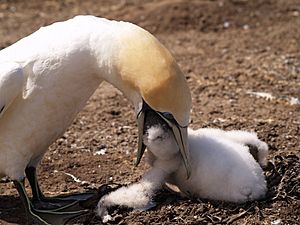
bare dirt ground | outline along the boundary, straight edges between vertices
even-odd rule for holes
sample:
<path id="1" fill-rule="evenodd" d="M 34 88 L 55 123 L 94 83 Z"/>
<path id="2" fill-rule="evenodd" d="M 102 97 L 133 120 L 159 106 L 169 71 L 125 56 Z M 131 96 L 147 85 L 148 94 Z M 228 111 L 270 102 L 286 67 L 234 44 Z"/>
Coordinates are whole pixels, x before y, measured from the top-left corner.
<path id="1" fill-rule="evenodd" d="M 146 1 L 63 0 L 0 0 L 0 50 L 43 26 L 81 14 L 89 14 L 114 19 L 131 21 L 149 30 L 161 40 L 174 55 L 187 77 L 193 97 L 193 107 L 191 127 L 215 127 L 228 130 L 233 129 L 255 130 L 260 138 L 268 143 L 270 150 L 269 160 L 275 165 L 265 170 L 269 189 L 267 198 L 260 201 L 239 205 L 201 199 L 191 200 L 179 197 L 167 191 L 160 192 L 156 199 L 158 207 L 146 212 L 133 212 L 117 208 L 113 210 L 114 219 L 111 224 L 299 224 L 300 218 L 300 164 L 299 160 L 300 116 L 300 2 L 296 0 L 263 0 L 247 1 L 243 0 L 187 1 L 180 0 Z M 89 188 L 96 188 L 103 184 L 115 183 L 123 185 L 136 181 L 147 168 L 143 163 L 137 169 L 133 165 L 137 144 L 137 128 L 132 106 L 116 89 L 106 84 L 99 88 L 65 134 L 51 146 L 41 163 L 39 173 L 41 185 L 46 194 L 53 195 L 71 192 L 84 191 Z M 27 220 L 20 200 L 10 180 L 0 180 L 0 224 L 24 224 Z M 92 215 L 73 223 L 82 224 L 100 224 L 100 220 Z M 271 94 L 270 98 L 256 96 L 255 92 L 263 92 Z M 72 174 L 83 182 L 76 182 L 66 173 Z"/>

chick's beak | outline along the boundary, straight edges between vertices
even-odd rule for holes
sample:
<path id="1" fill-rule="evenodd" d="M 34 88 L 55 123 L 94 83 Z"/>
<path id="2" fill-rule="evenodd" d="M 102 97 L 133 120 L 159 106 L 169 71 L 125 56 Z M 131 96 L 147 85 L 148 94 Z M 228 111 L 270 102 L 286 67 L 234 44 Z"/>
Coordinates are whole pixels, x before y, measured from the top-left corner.
<path id="1" fill-rule="evenodd" d="M 188 140 L 187 127 L 183 127 L 179 125 L 175 119 L 169 119 L 165 117 L 162 113 L 158 112 L 156 112 L 169 126 L 171 129 L 174 135 L 175 139 L 180 151 L 186 170 L 187 174 L 187 179 L 189 178 L 191 173 L 191 169 L 189 153 Z M 135 165 L 137 166 L 140 162 L 146 148 L 146 147 L 143 142 L 143 135 L 145 122 L 146 112 L 151 107 L 147 106 L 149 107 L 142 108 L 137 117 L 138 129 L 138 144 L 137 159 Z"/>

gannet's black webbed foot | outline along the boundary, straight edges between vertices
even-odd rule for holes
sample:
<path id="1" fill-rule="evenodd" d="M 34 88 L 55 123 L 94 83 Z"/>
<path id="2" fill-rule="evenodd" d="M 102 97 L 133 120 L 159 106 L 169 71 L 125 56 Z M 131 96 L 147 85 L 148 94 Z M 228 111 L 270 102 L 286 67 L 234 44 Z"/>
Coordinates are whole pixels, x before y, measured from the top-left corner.
<path id="1" fill-rule="evenodd" d="M 20 181 L 16 180 L 13 180 L 14 184 L 21 198 L 25 208 L 27 216 L 29 216 L 33 223 L 36 223 L 45 225 L 54 224 L 52 225 L 60 224 L 64 224 L 70 220 L 74 218 L 82 215 L 87 213 L 88 211 L 89 210 L 68 211 L 68 212 L 53 210 L 49 210 L 35 209 L 33 205 L 29 199 L 24 186 L 24 180 Z"/>
<path id="2" fill-rule="evenodd" d="M 36 168 L 34 167 L 27 167 L 25 171 L 28 180 L 32 189 L 32 204 L 33 204 L 35 208 L 42 209 L 52 210 L 57 211 L 64 212 L 76 210 L 81 210 L 82 208 L 79 203 L 88 199 L 95 195 L 97 193 L 92 192 L 84 193 L 79 193 L 62 196 L 56 197 L 45 197 L 40 188 L 37 180 L 36 173 Z"/>

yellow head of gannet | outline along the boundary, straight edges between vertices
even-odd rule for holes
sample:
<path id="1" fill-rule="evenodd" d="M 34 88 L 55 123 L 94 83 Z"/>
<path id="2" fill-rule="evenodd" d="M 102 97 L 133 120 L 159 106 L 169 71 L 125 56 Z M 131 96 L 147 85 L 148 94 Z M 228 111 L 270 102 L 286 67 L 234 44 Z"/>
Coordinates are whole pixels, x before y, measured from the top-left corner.
<path id="1" fill-rule="evenodd" d="M 142 139 L 145 121 L 147 120 L 147 111 L 154 111 L 156 115 L 164 120 L 172 130 L 175 137 L 187 170 L 188 178 L 190 173 L 189 152 L 187 138 L 187 128 L 189 120 L 191 105 L 191 95 L 185 77 L 172 56 L 166 48 L 160 44 L 160 42 L 148 32 L 138 27 L 131 32 L 125 32 L 121 40 L 120 49 L 117 61 L 118 69 L 122 81 L 125 85 L 134 90 L 141 95 L 142 101 L 139 102 L 138 111 L 139 143 L 137 159 L 137 164 L 139 163 L 145 149 Z"/>

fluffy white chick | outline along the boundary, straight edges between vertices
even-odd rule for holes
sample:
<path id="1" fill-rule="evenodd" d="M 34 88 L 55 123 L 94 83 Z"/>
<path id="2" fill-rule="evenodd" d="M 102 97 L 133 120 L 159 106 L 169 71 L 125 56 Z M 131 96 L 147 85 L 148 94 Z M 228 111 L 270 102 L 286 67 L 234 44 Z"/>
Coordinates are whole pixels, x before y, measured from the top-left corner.
<path id="1" fill-rule="evenodd" d="M 239 131 L 226 131 L 209 128 L 194 130 L 189 129 L 188 137 L 191 161 L 191 177 L 187 180 L 184 166 L 180 157 L 180 153 L 172 133 L 165 131 L 167 130 L 158 124 L 149 128 L 146 132 L 143 140 L 148 149 L 147 156 L 147 161 L 150 165 L 151 169 L 143 175 L 142 179 L 138 182 L 119 189 L 105 196 L 100 200 L 97 210 L 99 216 L 106 222 L 111 218 L 107 212 L 107 208 L 114 205 L 120 205 L 136 209 L 146 209 L 153 205 L 152 199 L 157 190 L 161 188 L 164 183 L 171 184 L 179 189 L 181 193 L 190 197 L 195 197 L 239 203 L 259 199 L 264 197 L 267 190 L 265 178 L 261 166 L 265 166 L 268 151 L 268 147 L 266 143 L 258 139 L 257 135 L 253 132 Z M 249 148 L 255 149 L 258 163 L 249 152 Z"/>

